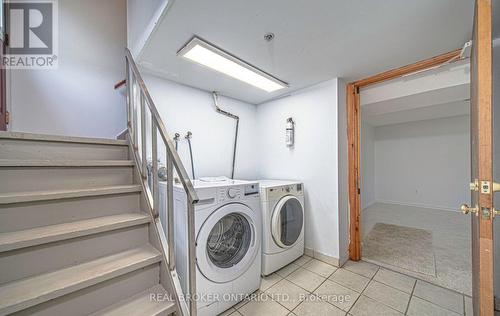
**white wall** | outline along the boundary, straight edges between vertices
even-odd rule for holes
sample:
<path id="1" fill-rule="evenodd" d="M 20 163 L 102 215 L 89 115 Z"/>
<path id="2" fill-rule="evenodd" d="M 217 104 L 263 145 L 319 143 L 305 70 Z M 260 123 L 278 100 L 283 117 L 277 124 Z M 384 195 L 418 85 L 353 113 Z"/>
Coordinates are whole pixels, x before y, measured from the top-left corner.
<path id="1" fill-rule="evenodd" d="M 148 37 L 150 31 L 149 26 L 157 12 L 170 0 L 150 0 L 146 1 L 142 0 L 127 0 L 127 31 L 128 35 L 127 40 L 127 46 L 132 52 L 134 56 L 138 54 Z"/>
<path id="2" fill-rule="evenodd" d="M 84 0 L 59 0 L 59 68 L 55 70 L 12 70 L 10 75 L 9 94 L 9 105 L 11 113 L 11 121 L 10 130 L 17 131 L 78 136 L 103 137 L 115 137 L 126 127 L 126 114 L 124 96 L 113 89 L 113 85 L 125 77 L 124 50 L 126 43 L 126 0 Z"/>
<path id="3" fill-rule="evenodd" d="M 235 120 L 218 114 L 215 110 L 211 93 L 179 84 L 151 75 L 142 75 L 171 137 L 177 132 L 182 136 L 178 151 L 187 171 L 191 175 L 188 144 L 184 137 L 189 130 L 193 133 L 192 144 L 196 178 L 208 176 L 225 176 L 230 177 L 232 161 L 235 125 Z M 244 179 L 257 179 L 257 137 L 256 106 L 230 98 L 220 97 L 219 102 L 220 107 L 240 117 L 235 174 L 235 178 Z"/>
<path id="4" fill-rule="evenodd" d="M 361 182 L 361 208 L 362 210 L 375 202 L 375 138 L 375 128 L 362 121 L 361 130 L 361 148 L 360 152 Z"/>
<path id="5" fill-rule="evenodd" d="M 339 239 L 339 255 L 340 265 L 342 265 L 348 260 L 349 236 L 349 206 L 348 183 L 348 147 L 347 124 L 347 112 L 346 85 L 344 81 L 339 78 L 337 91 L 338 93 L 338 107 L 337 105 L 338 115 L 337 119 L 338 123 L 338 187 L 338 203 Z"/>
<path id="6" fill-rule="evenodd" d="M 305 239 L 306 247 L 332 257 L 339 258 L 338 166 L 337 127 L 338 81 L 334 79 L 284 98 L 259 105 L 257 110 L 258 132 L 258 145 L 260 149 L 259 170 L 262 178 L 275 179 L 291 179 L 303 181 L 305 190 Z M 295 146 L 290 149 L 285 146 L 285 122 L 288 117 L 292 117 L 295 122 Z"/>
<path id="7" fill-rule="evenodd" d="M 470 180 L 470 159 L 469 116 L 461 116 L 448 118 L 413 122 L 402 124 L 383 126 L 375 128 L 375 188 L 376 200 L 380 202 L 392 202 L 410 205 L 457 210 L 459 205 L 470 200 L 469 184 Z"/>

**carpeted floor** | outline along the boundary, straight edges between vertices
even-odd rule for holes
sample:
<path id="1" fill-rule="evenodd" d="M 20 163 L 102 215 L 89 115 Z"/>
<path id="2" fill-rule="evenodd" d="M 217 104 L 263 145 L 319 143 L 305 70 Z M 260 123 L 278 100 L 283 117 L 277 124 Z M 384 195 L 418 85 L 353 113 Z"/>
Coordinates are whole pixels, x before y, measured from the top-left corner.
<path id="1" fill-rule="evenodd" d="M 436 270 L 432 239 L 432 232 L 427 230 L 404 226 L 381 223 L 377 223 L 364 239 L 364 244 L 363 260 L 375 262 L 388 265 L 389 268 L 400 268 L 436 277 Z"/>
<path id="2" fill-rule="evenodd" d="M 470 296 L 472 292 L 471 245 L 471 237 L 470 218 L 457 211 L 442 210 L 410 206 L 381 203 L 376 203 L 363 210 L 361 217 L 362 247 L 362 259 L 387 267 L 391 269 Z M 382 223 L 395 226 L 413 228 L 426 231 L 431 234 L 431 243 L 425 241 L 425 245 L 408 245 L 408 242 L 397 242 L 387 241 L 385 237 L 376 239 L 382 240 L 390 246 L 387 247 L 398 248 L 392 253 L 385 252 L 386 259 L 382 258 L 376 252 L 383 252 L 383 246 L 373 243 L 373 238 L 369 235 L 378 223 Z M 435 273 L 429 273 L 428 253 L 433 253 L 435 262 Z M 409 247 L 418 248 L 422 251 L 417 255 L 412 254 L 413 252 L 403 248 Z M 419 262 L 426 262 L 425 271 L 415 271 L 424 269 L 416 266 Z M 408 257 L 404 259 L 394 259 L 396 252 Z M 376 258 L 368 259 L 364 256 L 379 256 Z M 422 234 L 419 239 L 429 239 Z M 392 237 L 396 239 L 401 239 L 401 231 L 398 237 Z M 415 264 L 410 263 L 413 255 Z"/>

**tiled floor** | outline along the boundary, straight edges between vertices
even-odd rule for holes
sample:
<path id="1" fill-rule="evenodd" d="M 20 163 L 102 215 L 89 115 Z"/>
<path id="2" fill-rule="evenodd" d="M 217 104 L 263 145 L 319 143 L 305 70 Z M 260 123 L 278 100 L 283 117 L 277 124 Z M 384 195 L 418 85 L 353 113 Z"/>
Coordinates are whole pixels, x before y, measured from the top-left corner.
<path id="1" fill-rule="evenodd" d="M 269 276 L 262 278 L 261 287 L 251 298 L 240 303 L 222 314 L 235 316 L 240 315 L 249 316 L 312 315 L 316 316 L 329 315 L 375 316 L 380 315 L 416 315 L 420 316 L 431 315 L 472 315 L 471 304 L 471 298 L 463 295 L 399 273 L 394 272 L 367 262 L 348 262 L 340 269 L 307 256 L 303 256 L 289 265 Z"/>

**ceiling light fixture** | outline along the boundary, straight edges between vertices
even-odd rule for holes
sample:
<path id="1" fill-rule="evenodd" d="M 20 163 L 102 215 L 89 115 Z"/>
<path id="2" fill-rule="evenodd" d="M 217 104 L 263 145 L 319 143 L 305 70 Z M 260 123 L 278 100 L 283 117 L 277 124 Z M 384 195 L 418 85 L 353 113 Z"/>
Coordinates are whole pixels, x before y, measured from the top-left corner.
<path id="1" fill-rule="evenodd" d="M 288 87 L 286 83 L 237 58 L 210 44 L 194 36 L 183 48 L 178 51 L 177 55 L 205 66 L 256 87 L 269 92 L 273 92 Z"/>

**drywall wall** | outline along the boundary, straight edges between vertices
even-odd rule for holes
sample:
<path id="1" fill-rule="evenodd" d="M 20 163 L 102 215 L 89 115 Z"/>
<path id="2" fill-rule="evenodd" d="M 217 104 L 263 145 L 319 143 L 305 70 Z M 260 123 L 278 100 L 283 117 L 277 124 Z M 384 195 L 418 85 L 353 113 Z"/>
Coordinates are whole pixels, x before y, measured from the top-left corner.
<path id="1" fill-rule="evenodd" d="M 375 194 L 377 202 L 390 202 L 427 207 L 457 210 L 459 205 L 470 200 L 469 184 L 470 178 L 470 159 L 469 120 L 468 116 L 455 117 L 384 126 L 375 128 Z"/>
<path id="2" fill-rule="evenodd" d="M 370 125 L 362 121 L 361 130 L 360 148 L 361 186 L 361 208 L 362 210 L 374 203 L 375 203 L 375 139 L 374 141 L 375 133 L 375 129 Z"/>
<path id="3" fill-rule="evenodd" d="M 337 108 L 338 114 L 337 118 L 338 126 L 337 145 L 338 153 L 338 203 L 339 247 L 339 266 L 343 265 L 348 259 L 349 237 L 349 206 L 348 183 L 348 147 L 347 124 L 347 111 L 346 84 L 343 80 L 339 78 L 337 87 L 338 97 L 338 104 Z"/>
<path id="4" fill-rule="evenodd" d="M 127 46 L 132 52 L 135 57 L 139 53 L 149 36 L 153 26 L 150 24 L 155 22 L 155 17 L 162 13 L 158 11 L 163 9 L 169 2 L 174 0 L 150 0 L 146 1 L 140 0 L 127 0 Z"/>
<path id="5" fill-rule="evenodd" d="M 215 110 L 211 93 L 179 84 L 151 75 L 142 75 L 171 137 L 177 132 L 181 135 L 178 152 L 186 169 L 191 176 L 189 149 L 188 144 L 184 137 L 188 131 L 192 132 L 192 146 L 196 178 L 211 176 L 225 176 L 230 177 L 231 172 L 235 126 L 235 120 L 219 114 Z M 255 106 L 244 102 L 224 97 L 219 97 L 220 107 L 240 117 L 235 174 L 235 178 L 244 179 L 253 179 L 257 177 L 256 162 L 258 158 L 256 133 L 257 127 Z"/>
<path id="6" fill-rule="evenodd" d="M 290 179 L 303 181 L 305 190 L 305 239 L 306 247 L 321 253 L 339 259 L 338 167 L 338 119 L 337 115 L 338 93 L 338 82 L 336 78 L 283 98 L 258 105 L 257 110 L 259 157 L 259 170 L 261 178 L 274 179 Z M 292 117 L 295 122 L 295 144 L 292 149 L 285 146 L 285 125 L 287 117 Z"/>
<path id="7" fill-rule="evenodd" d="M 124 50 L 126 43 L 126 0 L 87 0 L 83 1 L 71 0 L 59 0 L 59 68 L 55 70 L 12 70 L 10 75 L 9 92 L 9 106 L 11 113 L 11 123 L 10 130 L 17 131 L 78 136 L 103 137 L 116 137 L 126 126 L 125 96 L 112 89 L 114 84 L 125 77 Z"/>

